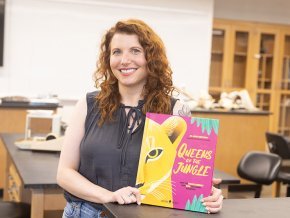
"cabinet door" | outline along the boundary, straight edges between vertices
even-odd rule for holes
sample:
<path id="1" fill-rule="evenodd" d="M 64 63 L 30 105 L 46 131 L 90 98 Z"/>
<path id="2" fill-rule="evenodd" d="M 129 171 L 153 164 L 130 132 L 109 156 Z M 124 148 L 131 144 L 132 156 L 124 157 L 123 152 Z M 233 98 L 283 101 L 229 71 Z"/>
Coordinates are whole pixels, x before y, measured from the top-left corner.
<path id="1" fill-rule="evenodd" d="M 228 61 L 226 57 L 226 53 L 227 53 L 229 49 L 227 43 L 228 42 L 230 38 L 229 34 L 230 34 L 229 28 L 227 25 L 215 24 L 212 33 L 212 40 L 211 59 L 209 88 L 209 92 L 215 97 L 219 97 L 219 93 L 221 92 L 223 87 L 225 86 L 224 81 L 224 77 L 226 69 L 227 69 Z"/>
<path id="2" fill-rule="evenodd" d="M 290 30 L 286 30 L 281 34 L 282 36 L 281 44 L 282 62 L 282 72 L 280 75 L 282 76 L 279 78 L 280 86 L 279 88 L 282 90 L 289 91 L 290 91 Z"/>
<path id="3" fill-rule="evenodd" d="M 280 58 L 280 67 L 279 65 L 280 73 L 277 75 L 279 76 L 278 81 L 279 89 L 279 93 L 278 98 L 279 102 L 277 103 L 278 109 L 277 108 L 278 117 L 279 117 L 277 122 L 278 128 L 278 132 L 284 135 L 289 136 L 290 136 L 290 28 L 286 28 L 288 29 L 283 29 L 280 39 L 281 45 Z"/>
<path id="4" fill-rule="evenodd" d="M 276 74 L 278 73 L 278 58 L 279 52 L 278 54 L 279 49 L 278 44 L 279 46 L 279 31 L 275 30 L 269 27 L 270 28 L 258 28 L 254 37 L 256 47 L 254 57 L 258 58 L 258 63 L 255 68 L 256 74 L 256 84 L 257 90 L 256 97 L 256 106 L 263 110 L 269 111 L 273 111 L 275 105 L 273 100 L 272 102 L 273 95 L 273 91 L 277 88 L 277 78 Z"/>
<path id="5" fill-rule="evenodd" d="M 290 92 L 289 94 L 285 93 L 281 93 L 280 96 L 279 113 L 279 117 L 278 132 L 289 137 L 290 137 Z"/>
<path id="6" fill-rule="evenodd" d="M 246 88 L 246 79 L 248 72 L 249 67 L 248 65 L 249 59 L 251 27 L 248 26 L 239 22 L 231 21 L 220 20 L 216 19 L 214 23 L 212 39 L 211 64 L 210 73 L 209 92 L 215 99 L 219 99 L 220 94 L 222 91 L 229 92 Z"/>
<path id="7" fill-rule="evenodd" d="M 249 57 L 250 40 L 249 42 L 250 36 L 250 29 L 245 27 L 239 26 L 233 26 L 232 29 L 232 35 L 233 39 L 231 47 L 232 49 L 231 58 L 230 62 L 234 64 L 229 66 L 230 68 L 231 66 L 227 79 L 228 79 L 227 83 L 229 88 L 236 89 L 242 89 L 246 88 L 246 80 Z"/>

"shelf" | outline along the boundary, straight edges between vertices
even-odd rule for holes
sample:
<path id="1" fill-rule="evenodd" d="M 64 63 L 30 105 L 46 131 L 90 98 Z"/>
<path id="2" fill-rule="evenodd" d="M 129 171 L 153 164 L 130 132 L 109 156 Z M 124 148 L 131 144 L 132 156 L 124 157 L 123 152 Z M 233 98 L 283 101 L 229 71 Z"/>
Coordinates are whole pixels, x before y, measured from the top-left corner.
<path id="1" fill-rule="evenodd" d="M 230 87 L 226 88 L 216 87 L 209 87 L 209 91 L 216 92 L 227 92 L 240 91 L 246 89 L 244 88 L 238 88 Z"/>
<path id="2" fill-rule="evenodd" d="M 258 78 L 258 81 L 261 82 L 271 82 L 271 79 L 267 78 Z"/>
<path id="3" fill-rule="evenodd" d="M 228 88 L 224 91 L 228 92 L 239 91 L 246 89 L 244 87 L 240 88 L 242 87 L 238 88 L 232 87 L 233 88 Z"/>
<path id="4" fill-rule="evenodd" d="M 234 55 L 237 56 L 246 57 L 247 55 L 247 53 L 245 52 L 235 52 Z"/>
<path id="5" fill-rule="evenodd" d="M 287 95 L 290 95 L 290 90 L 280 90 L 279 93 Z"/>
<path id="6" fill-rule="evenodd" d="M 210 52 L 213 54 L 211 55 L 223 55 L 223 51 L 214 50 Z"/>
<path id="7" fill-rule="evenodd" d="M 220 92 L 224 90 L 220 87 L 209 87 L 209 91 L 218 92 Z"/>
<path id="8" fill-rule="evenodd" d="M 261 53 L 260 54 L 261 58 L 265 58 L 268 59 L 273 58 L 273 54 Z"/>
<path id="9" fill-rule="evenodd" d="M 290 83 L 290 79 L 282 79 L 281 82 L 286 83 Z"/>
<path id="10" fill-rule="evenodd" d="M 272 94 L 272 91 L 268 89 L 258 89 L 257 94 Z"/>
<path id="11" fill-rule="evenodd" d="M 285 105 L 281 104 L 280 107 L 283 108 L 290 108 L 290 103 L 289 105 Z"/>
<path id="12" fill-rule="evenodd" d="M 266 102 L 262 103 L 257 103 L 257 106 L 260 107 L 269 107 L 270 105 L 270 103 Z"/>
<path id="13" fill-rule="evenodd" d="M 290 131 L 290 127 L 280 126 L 279 127 L 279 131 Z"/>

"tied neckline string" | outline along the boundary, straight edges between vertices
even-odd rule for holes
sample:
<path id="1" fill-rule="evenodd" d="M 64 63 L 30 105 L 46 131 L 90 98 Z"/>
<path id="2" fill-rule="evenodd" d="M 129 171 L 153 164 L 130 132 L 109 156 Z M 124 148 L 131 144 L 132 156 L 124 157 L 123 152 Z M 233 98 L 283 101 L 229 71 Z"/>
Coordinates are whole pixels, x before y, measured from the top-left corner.
<path id="1" fill-rule="evenodd" d="M 121 164 L 125 166 L 126 155 L 129 142 L 131 139 L 133 134 L 140 128 L 142 123 L 144 122 L 142 116 L 142 112 L 141 110 L 144 103 L 142 103 L 137 106 L 138 107 L 124 106 L 122 104 L 121 108 L 120 121 L 121 121 L 122 114 L 126 114 L 125 108 L 129 108 L 127 115 L 125 115 L 125 121 L 123 126 L 122 127 L 121 131 L 121 135 L 119 139 L 118 146 L 119 149 L 122 148 L 121 157 Z M 132 119 L 132 122 L 130 126 L 130 123 L 130 119 Z M 134 129 L 137 123 L 137 126 L 135 130 Z"/>

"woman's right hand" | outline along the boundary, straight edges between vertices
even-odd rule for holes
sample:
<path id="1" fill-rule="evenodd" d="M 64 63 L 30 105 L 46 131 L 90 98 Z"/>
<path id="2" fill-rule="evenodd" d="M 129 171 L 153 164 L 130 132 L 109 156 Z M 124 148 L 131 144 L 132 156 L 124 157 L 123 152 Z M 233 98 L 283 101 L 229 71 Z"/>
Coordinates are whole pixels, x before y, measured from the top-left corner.
<path id="1" fill-rule="evenodd" d="M 120 189 L 114 192 L 112 192 L 113 196 L 113 201 L 118 203 L 119 204 L 129 204 L 134 203 L 136 202 L 139 206 L 141 203 L 141 196 L 140 191 L 136 188 L 134 188 L 129 186 Z"/>

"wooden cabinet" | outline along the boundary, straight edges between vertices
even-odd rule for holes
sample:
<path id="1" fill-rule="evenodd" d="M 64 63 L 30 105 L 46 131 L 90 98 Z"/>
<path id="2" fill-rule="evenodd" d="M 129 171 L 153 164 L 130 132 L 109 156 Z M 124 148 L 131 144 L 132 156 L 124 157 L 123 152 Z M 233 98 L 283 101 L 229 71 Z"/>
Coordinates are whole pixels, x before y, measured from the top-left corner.
<path id="1" fill-rule="evenodd" d="M 27 110 L 52 110 L 56 112 L 58 106 L 32 106 L 24 105 L 16 106 L 18 105 L 10 106 L 0 105 L 0 133 L 25 133 L 25 125 Z M 4 188 L 5 179 L 5 175 L 6 161 L 7 155 L 3 144 L 0 139 L 0 189 Z M 49 133 L 51 130 L 51 122 L 46 119 L 38 119 L 34 121 L 32 126 L 34 130 L 38 130 L 35 132 L 44 133 Z"/>
<path id="2" fill-rule="evenodd" d="M 12 201 L 20 202 L 21 196 L 21 191 L 22 187 L 21 179 L 20 179 L 14 166 L 15 165 L 10 165 L 8 171 L 8 188 L 7 193 L 8 191 L 9 200 Z"/>
<path id="3" fill-rule="evenodd" d="M 26 150 L 19 150 L 14 144 L 15 140 L 19 139 L 24 134 L 0 134 L 0 138 L 7 155 L 6 164 L 5 179 L 4 196 L 3 200 L 26 202 L 31 204 L 31 218 L 56 217 L 61 217 L 66 202 L 63 194 L 63 190 L 57 185 L 56 176 L 59 158 L 59 154 L 48 152 L 37 152 Z"/>
<path id="4" fill-rule="evenodd" d="M 5 200 L 20 202 L 22 198 L 23 189 L 23 185 L 14 165 L 12 164 L 10 164 L 8 168 L 7 187 L 8 188 L 7 191 L 8 199 Z"/>
<path id="5" fill-rule="evenodd" d="M 274 115 L 270 117 L 269 128 L 270 131 L 278 132 L 290 136 L 290 26 L 269 24 L 254 22 L 245 22 L 219 19 L 215 19 L 213 26 L 211 61 L 209 88 L 209 93 L 216 99 L 218 99 L 222 91 L 229 92 L 243 89 L 247 89 L 255 105 L 262 110 L 269 111 Z"/>
<path id="6" fill-rule="evenodd" d="M 5 154 L 5 159 L 1 160 L 1 166 L 2 166 L 1 170 L 3 170 L 3 175 L 2 179 L 6 182 L 2 182 L 1 184 L 5 185 L 4 194 L 3 198 L 5 201 L 24 202 L 30 202 L 27 200 L 31 195 L 29 191 L 24 189 L 23 183 L 13 162 L 9 157 L 9 156 L 1 138 L 0 139 L 0 148 L 4 150 L 1 151 Z"/>
<path id="7" fill-rule="evenodd" d="M 229 92 L 236 90 L 244 89 L 247 84 L 247 77 L 249 69 L 249 50 L 251 49 L 250 38 L 251 33 L 250 28 L 244 25 L 233 25 L 229 22 L 215 20 L 214 25 L 212 39 L 211 62 L 210 72 L 209 91 L 215 98 L 219 98 L 220 93 L 224 91 Z"/>
<path id="8" fill-rule="evenodd" d="M 266 147 L 265 145 L 266 143 L 264 134 L 267 130 L 269 125 L 269 119 L 270 115 L 266 112 L 239 112 L 203 111 L 192 111 L 192 116 L 198 117 L 202 117 L 219 119 L 220 123 L 216 153 L 215 164 L 215 168 L 233 175 L 237 176 L 237 167 L 239 162 L 243 156 L 248 152 L 252 150 L 265 151 Z"/>

